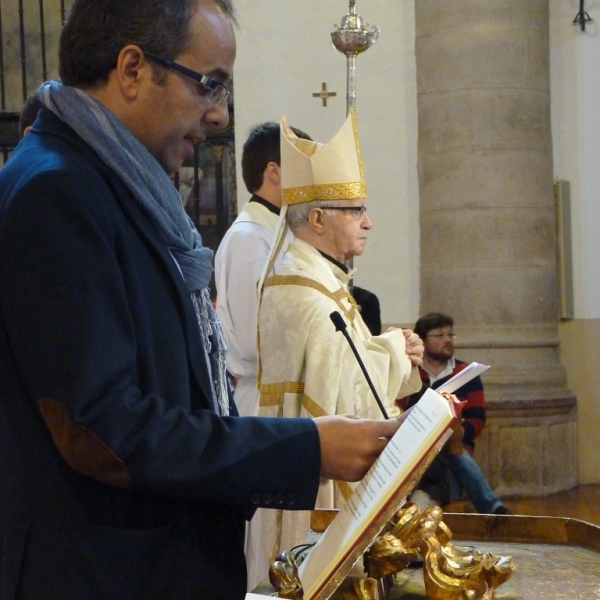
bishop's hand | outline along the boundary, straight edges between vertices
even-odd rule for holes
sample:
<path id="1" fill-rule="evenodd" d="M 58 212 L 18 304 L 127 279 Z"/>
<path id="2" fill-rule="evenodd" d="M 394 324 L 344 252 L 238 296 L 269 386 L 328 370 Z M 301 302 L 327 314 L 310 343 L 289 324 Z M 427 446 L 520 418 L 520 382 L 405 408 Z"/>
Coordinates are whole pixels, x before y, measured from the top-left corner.
<path id="1" fill-rule="evenodd" d="M 410 329 L 402 329 L 405 339 L 406 353 L 409 359 L 414 366 L 421 366 L 423 362 L 424 348 L 423 342 L 419 336 Z"/>

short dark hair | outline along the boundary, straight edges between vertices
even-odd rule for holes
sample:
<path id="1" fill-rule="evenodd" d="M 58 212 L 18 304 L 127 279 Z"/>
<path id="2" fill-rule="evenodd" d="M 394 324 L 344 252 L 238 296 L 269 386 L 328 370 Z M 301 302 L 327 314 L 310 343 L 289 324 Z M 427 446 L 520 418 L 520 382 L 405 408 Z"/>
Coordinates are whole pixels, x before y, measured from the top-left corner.
<path id="1" fill-rule="evenodd" d="M 107 81 L 110 73 L 116 66 L 118 54 L 127 44 L 136 44 L 144 49 L 173 60 L 187 47 L 189 40 L 189 19 L 199 0 L 75 0 L 60 37 L 59 50 L 59 75 L 64 84 L 85 89 Z M 207 0 L 217 5 L 235 23 L 235 18 L 231 0 Z M 161 70 L 156 64 L 152 69 Z"/>
<path id="2" fill-rule="evenodd" d="M 414 331 L 420 338 L 424 339 L 428 333 L 432 330 L 447 326 L 454 327 L 454 321 L 451 316 L 443 313 L 436 312 L 434 313 L 429 313 L 419 318 L 414 327 Z"/>
<path id="3" fill-rule="evenodd" d="M 277 166 L 281 164 L 280 142 L 280 124 L 273 122 L 264 122 L 252 128 L 243 148 L 241 163 L 244 182 L 249 193 L 255 193 L 263 184 L 263 176 L 269 162 L 275 162 Z M 312 140 L 309 135 L 298 129 L 291 127 L 292 131 L 299 137 L 303 139 Z"/>
<path id="4" fill-rule="evenodd" d="M 26 100 L 21 111 L 19 119 L 19 132 L 22 137 L 26 128 L 33 125 L 38 113 L 45 106 L 38 97 L 36 91 L 35 93 L 30 94 Z"/>

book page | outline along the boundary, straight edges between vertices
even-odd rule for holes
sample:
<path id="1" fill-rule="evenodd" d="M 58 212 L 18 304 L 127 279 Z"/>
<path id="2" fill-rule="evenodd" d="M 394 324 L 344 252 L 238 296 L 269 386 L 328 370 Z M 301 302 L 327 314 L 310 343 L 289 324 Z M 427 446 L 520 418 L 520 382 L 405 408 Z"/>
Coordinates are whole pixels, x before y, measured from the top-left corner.
<path id="1" fill-rule="evenodd" d="M 441 386 L 435 390 L 440 393 L 446 392 L 451 394 L 470 381 L 482 373 L 490 368 L 490 366 L 481 364 L 476 362 L 472 362 L 464 369 L 458 373 Z"/>
<path id="2" fill-rule="evenodd" d="M 455 415 L 454 407 L 436 391 L 428 389 L 413 409 L 372 467 L 306 558 L 299 568 L 299 574 L 303 587 L 305 600 L 315 598 L 324 584 L 344 561 L 362 536 L 370 527 L 383 508 L 394 502 L 394 512 L 406 499 L 394 497 L 401 483 L 406 480 L 447 429 Z"/>

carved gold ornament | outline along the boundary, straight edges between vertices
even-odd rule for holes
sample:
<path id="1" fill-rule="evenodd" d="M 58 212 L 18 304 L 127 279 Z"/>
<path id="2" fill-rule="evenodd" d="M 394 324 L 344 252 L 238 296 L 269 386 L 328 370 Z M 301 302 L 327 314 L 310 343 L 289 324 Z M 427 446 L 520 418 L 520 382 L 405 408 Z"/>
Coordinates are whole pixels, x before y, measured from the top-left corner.
<path id="1" fill-rule="evenodd" d="M 438 505 L 422 510 L 408 501 L 394 516 L 364 556 L 365 577 L 353 579 L 350 591 L 344 590 L 343 600 L 385 600 L 393 581 L 393 575 L 403 570 L 412 562 L 422 557 L 425 588 L 428 600 L 491 600 L 494 589 L 508 580 L 515 570 L 510 556 L 497 556 L 491 553 L 480 553 L 473 549 L 457 547 L 452 543 L 452 533 L 443 521 L 443 512 Z M 303 597 L 297 569 L 308 549 L 296 553 L 282 552 L 270 570 L 270 581 L 278 592 L 279 597 L 299 600 Z"/>

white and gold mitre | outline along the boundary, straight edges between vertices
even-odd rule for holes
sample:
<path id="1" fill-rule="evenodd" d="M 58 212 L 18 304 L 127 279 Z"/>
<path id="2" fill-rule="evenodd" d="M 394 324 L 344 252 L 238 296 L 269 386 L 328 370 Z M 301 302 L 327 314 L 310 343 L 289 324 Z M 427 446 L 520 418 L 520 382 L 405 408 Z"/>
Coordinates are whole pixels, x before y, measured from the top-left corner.
<path id="1" fill-rule="evenodd" d="M 355 114 L 352 108 L 345 122 L 329 142 L 323 144 L 297 137 L 290 127 L 284 115 L 281 119 L 281 162 L 282 184 L 282 206 L 318 200 L 350 200 L 366 197 L 362 160 L 358 141 Z"/>

